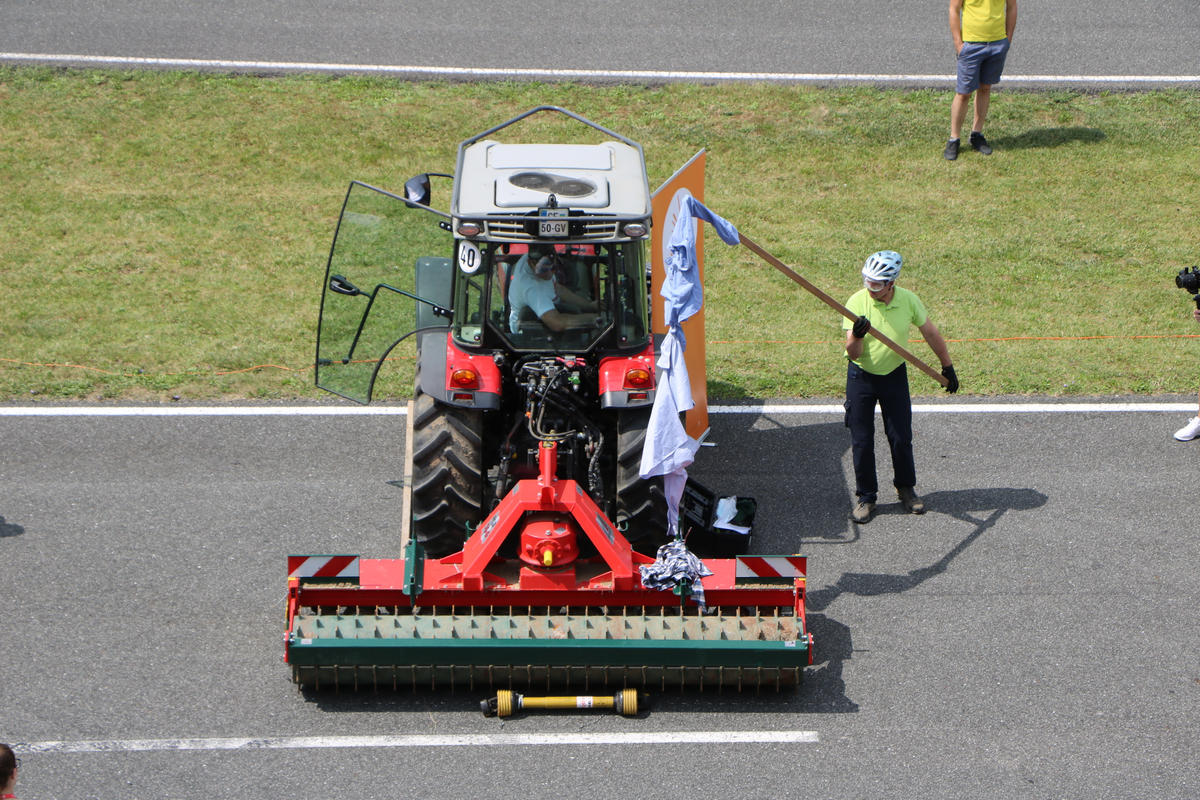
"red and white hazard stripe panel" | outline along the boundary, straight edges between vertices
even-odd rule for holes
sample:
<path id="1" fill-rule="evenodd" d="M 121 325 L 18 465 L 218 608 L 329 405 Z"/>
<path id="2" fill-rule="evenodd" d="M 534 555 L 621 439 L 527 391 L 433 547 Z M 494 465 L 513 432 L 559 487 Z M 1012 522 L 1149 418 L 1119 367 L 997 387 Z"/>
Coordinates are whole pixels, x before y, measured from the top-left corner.
<path id="1" fill-rule="evenodd" d="M 359 578 L 359 557 L 348 555 L 322 555 L 318 556 L 288 556 L 288 578 L 294 577 L 307 578 L 311 577 L 326 578 Z"/>
<path id="2" fill-rule="evenodd" d="M 747 578 L 789 578 L 806 577 L 806 557 L 802 556 L 737 556 L 736 577 Z"/>

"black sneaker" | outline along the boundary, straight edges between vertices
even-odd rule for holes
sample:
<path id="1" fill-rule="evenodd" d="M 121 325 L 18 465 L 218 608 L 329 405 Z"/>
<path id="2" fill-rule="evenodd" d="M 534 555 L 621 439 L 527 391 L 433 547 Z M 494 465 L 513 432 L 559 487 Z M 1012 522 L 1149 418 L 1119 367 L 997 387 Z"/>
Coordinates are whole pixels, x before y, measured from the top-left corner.
<path id="1" fill-rule="evenodd" d="M 912 487 L 899 487 L 897 491 L 899 499 L 905 510 L 912 514 L 924 514 L 926 509 L 923 500 L 917 495 Z"/>
<path id="2" fill-rule="evenodd" d="M 957 159 L 959 151 L 960 140 L 956 139 L 952 139 L 947 142 L 944 151 L 944 156 L 946 160 L 952 161 Z"/>
<path id="3" fill-rule="evenodd" d="M 983 155 L 989 155 L 994 151 L 981 132 L 972 132 L 970 136 L 969 141 L 971 148 L 977 151 Z"/>

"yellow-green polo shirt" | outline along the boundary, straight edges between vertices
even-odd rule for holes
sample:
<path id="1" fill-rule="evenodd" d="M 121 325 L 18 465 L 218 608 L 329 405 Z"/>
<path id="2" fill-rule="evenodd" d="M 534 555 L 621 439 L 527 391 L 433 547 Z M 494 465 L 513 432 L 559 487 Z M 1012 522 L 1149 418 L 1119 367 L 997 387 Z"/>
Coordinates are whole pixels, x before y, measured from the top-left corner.
<path id="1" fill-rule="evenodd" d="M 904 345 L 908 342 L 909 326 L 923 326 L 927 319 L 927 311 L 919 297 L 910 290 L 896 286 L 891 302 L 887 305 L 872 298 L 865 287 L 850 297 L 846 304 L 847 309 L 856 316 L 866 316 L 873 327 L 898 344 Z M 854 362 L 867 372 L 883 376 L 902 364 L 904 359 L 869 333 L 864 339 L 862 356 Z M 843 331 L 852 329 L 853 320 L 843 318 Z"/>

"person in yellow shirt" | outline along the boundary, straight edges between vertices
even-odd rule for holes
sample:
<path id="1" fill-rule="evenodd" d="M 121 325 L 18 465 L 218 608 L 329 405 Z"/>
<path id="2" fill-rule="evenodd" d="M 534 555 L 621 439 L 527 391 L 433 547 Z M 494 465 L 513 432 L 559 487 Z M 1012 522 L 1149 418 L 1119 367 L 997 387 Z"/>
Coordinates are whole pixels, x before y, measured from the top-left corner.
<path id="1" fill-rule="evenodd" d="M 992 149 L 983 134 L 983 126 L 987 116 L 992 86 L 999 82 L 1017 21 L 1017 0 L 949 0 L 949 26 L 957 57 L 957 72 L 955 94 L 951 107 L 951 125 L 950 138 L 944 150 L 944 158 L 952 161 L 958 158 L 961 132 L 971 95 L 975 94 L 973 121 L 969 142 L 971 148 L 985 155 L 991 155 Z"/>

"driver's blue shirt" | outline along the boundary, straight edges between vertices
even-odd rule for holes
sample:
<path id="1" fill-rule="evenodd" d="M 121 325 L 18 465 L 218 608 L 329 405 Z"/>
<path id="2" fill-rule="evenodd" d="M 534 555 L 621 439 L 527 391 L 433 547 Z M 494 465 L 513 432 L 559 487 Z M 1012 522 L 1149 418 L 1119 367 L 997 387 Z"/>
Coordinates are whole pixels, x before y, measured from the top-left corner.
<path id="1" fill-rule="evenodd" d="M 513 269 L 513 277 L 508 289 L 508 299 L 510 307 L 509 328 L 511 333 L 520 333 L 520 320 L 522 312 L 528 307 L 539 319 L 546 313 L 556 308 L 555 302 L 557 291 L 555 279 L 540 279 L 534 275 L 526 253 L 516 263 Z"/>

